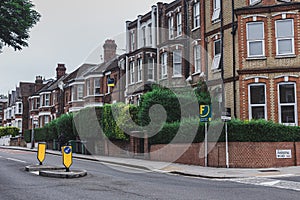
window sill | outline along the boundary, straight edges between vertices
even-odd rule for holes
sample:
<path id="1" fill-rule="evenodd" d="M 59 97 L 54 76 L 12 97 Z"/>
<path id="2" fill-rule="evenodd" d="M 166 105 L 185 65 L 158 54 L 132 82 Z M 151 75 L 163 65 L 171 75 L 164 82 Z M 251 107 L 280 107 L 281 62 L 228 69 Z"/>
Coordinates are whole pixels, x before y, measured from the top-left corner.
<path id="1" fill-rule="evenodd" d="M 197 30 L 200 29 L 200 26 L 194 28 L 190 31 L 192 32 Z"/>
<path id="2" fill-rule="evenodd" d="M 196 72 L 191 75 L 193 76 L 202 74 L 201 73 L 201 71 L 197 72 Z"/>
<path id="3" fill-rule="evenodd" d="M 135 83 L 137 84 L 144 82 L 141 80 L 137 82 Z"/>
<path id="4" fill-rule="evenodd" d="M 261 57 L 248 57 L 247 56 L 246 61 L 257 60 L 265 60 L 268 58 L 264 56 L 259 56 Z"/>
<path id="5" fill-rule="evenodd" d="M 215 19 L 217 20 L 212 20 L 212 25 L 214 25 L 220 23 L 222 21 L 219 19 Z"/>
<path id="6" fill-rule="evenodd" d="M 276 54 L 275 59 L 279 59 L 292 58 L 296 58 L 296 55 L 294 54 L 290 54 L 288 55 L 277 55 Z"/>
<path id="7" fill-rule="evenodd" d="M 165 77 L 163 78 L 161 78 L 160 81 L 167 80 L 169 78 Z"/>
<path id="8" fill-rule="evenodd" d="M 212 69 L 212 73 L 219 73 L 223 70 L 220 69 Z"/>
<path id="9" fill-rule="evenodd" d="M 182 34 L 178 35 L 174 38 L 177 39 L 179 38 L 182 37 Z"/>
<path id="10" fill-rule="evenodd" d="M 132 86 L 136 84 L 137 83 L 132 83 L 128 84 L 128 86 Z"/>
<path id="11" fill-rule="evenodd" d="M 173 75 L 172 78 L 182 78 L 184 76 L 180 75 Z"/>
<path id="12" fill-rule="evenodd" d="M 84 102 L 84 100 L 75 100 L 71 101 L 71 103 L 77 103 Z"/>

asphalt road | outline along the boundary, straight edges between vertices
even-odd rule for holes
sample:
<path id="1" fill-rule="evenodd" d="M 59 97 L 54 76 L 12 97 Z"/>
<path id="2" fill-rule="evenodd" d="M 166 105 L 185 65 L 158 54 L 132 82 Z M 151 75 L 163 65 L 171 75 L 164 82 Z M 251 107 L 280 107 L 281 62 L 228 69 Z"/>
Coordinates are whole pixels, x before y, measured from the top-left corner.
<path id="1" fill-rule="evenodd" d="M 126 167 L 107 165 L 97 162 L 74 159 L 71 169 L 84 169 L 88 171 L 88 176 L 76 179 L 61 179 L 42 177 L 29 172 L 25 172 L 24 167 L 32 164 L 37 164 L 36 153 L 11 150 L 6 150 L 0 149 L 0 200 L 53 200 L 68 200 L 107 199 L 111 200 L 124 199 L 136 200 L 151 199 L 182 199 L 186 200 L 193 199 L 214 200 L 225 199 L 231 200 L 266 199 L 271 200 L 286 199 L 299 199 L 300 192 L 292 190 L 251 184 L 237 182 L 233 180 L 217 180 L 186 177 L 174 175 L 150 172 Z M 59 156 L 47 155 L 45 164 L 58 165 L 62 166 L 61 159 Z M 289 178 L 294 179 L 298 180 L 297 176 Z M 296 180 L 287 180 L 291 182 Z"/>

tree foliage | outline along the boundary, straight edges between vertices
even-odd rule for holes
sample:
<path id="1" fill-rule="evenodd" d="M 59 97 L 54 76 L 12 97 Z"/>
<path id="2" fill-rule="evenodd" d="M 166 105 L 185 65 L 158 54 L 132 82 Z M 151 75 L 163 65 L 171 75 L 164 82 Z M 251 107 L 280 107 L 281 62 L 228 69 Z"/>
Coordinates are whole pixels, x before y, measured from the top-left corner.
<path id="1" fill-rule="evenodd" d="M 35 7 L 30 0 L 1 0 L 0 3 L 0 50 L 4 45 L 12 47 L 15 50 L 20 50 L 24 47 L 28 46 L 27 40 L 29 39 L 29 29 L 33 27 L 40 19 L 40 14 L 32 8 Z"/>

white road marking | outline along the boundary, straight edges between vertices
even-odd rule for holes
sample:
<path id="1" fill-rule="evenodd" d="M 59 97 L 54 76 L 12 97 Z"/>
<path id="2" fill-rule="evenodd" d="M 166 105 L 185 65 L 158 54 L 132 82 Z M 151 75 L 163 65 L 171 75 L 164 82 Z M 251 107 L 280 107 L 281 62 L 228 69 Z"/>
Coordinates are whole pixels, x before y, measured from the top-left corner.
<path id="1" fill-rule="evenodd" d="M 26 163 L 27 162 L 22 160 L 11 158 L 7 158 L 7 160 L 9 160 L 22 163 Z"/>
<path id="2" fill-rule="evenodd" d="M 265 178 L 256 177 L 254 178 L 247 178 L 235 179 L 231 179 L 230 181 L 239 183 L 252 185 L 268 187 L 283 189 L 288 190 L 300 191 L 300 182 L 291 181 L 281 180 L 277 180 Z"/>
<path id="3" fill-rule="evenodd" d="M 30 173 L 37 175 L 39 175 L 39 171 L 30 171 Z"/>
<path id="4" fill-rule="evenodd" d="M 260 183 L 261 185 L 268 186 L 273 186 L 281 182 L 279 181 L 281 180 L 275 180 L 277 181 L 264 182 Z"/>
<path id="5" fill-rule="evenodd" d="M 0 156 L 1 159 L 3 157 L 1 156 Z"/>

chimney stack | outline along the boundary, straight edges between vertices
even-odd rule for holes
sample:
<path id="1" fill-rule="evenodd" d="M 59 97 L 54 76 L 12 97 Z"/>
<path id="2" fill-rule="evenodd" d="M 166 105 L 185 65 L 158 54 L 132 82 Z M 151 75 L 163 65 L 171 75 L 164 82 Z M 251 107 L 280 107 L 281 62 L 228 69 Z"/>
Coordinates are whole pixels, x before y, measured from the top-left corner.
<path id="1" fill-rule="evenodd" d="M 36 92 L 42 88 L 43 86 L 43 80 L 42 76 L 36 76 L 35 85 L 35 92 Z"/>
<path id="2" fill-rule="evenodd" d="M 104 62 L 106 62 L 110 60 L 111 59 L 116 56 L 116 52 L 117 46 L 114 40 L 108 39 L 107 41 L 106 39 L 104 46 L 103 44 L 104 52 Z"/>
<path id="3" fill-rule="evenodd" d="M 56 78 L 59 79 L 66 74 L 66 69 L 65 64 L 58 64 L 58 67 L 56 69 L 56 74 L 57 74 Z"/>

